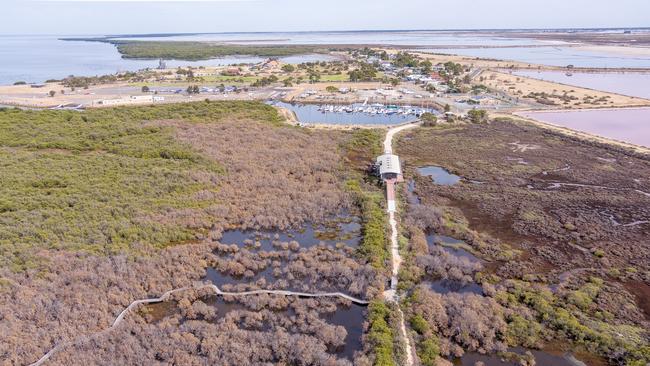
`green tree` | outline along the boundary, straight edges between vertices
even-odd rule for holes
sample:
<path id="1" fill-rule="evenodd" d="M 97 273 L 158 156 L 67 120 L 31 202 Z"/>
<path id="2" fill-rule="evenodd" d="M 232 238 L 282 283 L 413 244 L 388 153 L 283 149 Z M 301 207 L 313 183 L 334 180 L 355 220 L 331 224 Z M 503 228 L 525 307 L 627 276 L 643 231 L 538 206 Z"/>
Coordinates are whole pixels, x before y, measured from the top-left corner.
<path id="1" fill-rule="evenodd" d="M 293 77 L 289 77 L 283 80 L 283 84 L 285 87 L 289 87 L 293 86 L 293 81 L 294 81 Z"/>
<path id="2" fill-rule="evenodd" d="M 295 71 L 295 67 L 293 65 L 289 64 L 284 64 L 281 69 L 285 72 L 290 73 Z"/>
<path id="3" fill-rule="evenodd" d="M 431 113 L 425 112 L 427 113 L 423 113 L 420 117 L 420 119 L 423 123 L 423 126 L 428 127 L 432 127 L 437 125 L 437 116 Z"/>
<path id="4" fill-rule="evenodd" d="M 339 91 L 339 89 L 337 87 L 333 86 L 327 86 L 326 89 L 327 92 L 331 93 L 335 93 Z"/>
<path id="5" fill-rule="evenodd" d="M 422 68 L 422 72 L 426 74 L 428 74 L 432 72 L 432 69 L 433 65 L 431 61 L 427 60 L 420 62 L 420 67 Z"/>
<path id="6" fill-rule="evenodd" d="M 473 123 L 483 123 L 487 121 L 487 111 L 480 109 L 473 109 L 468 112 L 468 116 L 469 120 Z"/>
<path id="7" fill-rule="evenodd" d="M 145 85 L 146 86 L 142 86 L 141 90 L 143 93 L 147 93 L 151 90 L 150 89 L 149 87 Z"/>
<path id="8" fill-rule="evenodd" d="M 56 91 L 52 90 L 50 90 L 49 93 L 48 93 L 50 97 L 54 97 L 56 93 Z"/>
<path id="9" fill-rule="evenodd" d="M 320 73 L 319 73 L 315 71 L 310 71 L 309 74 L 309 82 L 311 83 L 315 83 L 319 81 L 320 81 L 321 77 Z"/>
<path id="10" fill-rule="evenodd" d="M 421 361 L 423 366 L 434 366 L 440 351 L 439 347 L 437 343 L 437 339 L 428 338 L 421 342 L 417 350 L 417 353 Z"/>

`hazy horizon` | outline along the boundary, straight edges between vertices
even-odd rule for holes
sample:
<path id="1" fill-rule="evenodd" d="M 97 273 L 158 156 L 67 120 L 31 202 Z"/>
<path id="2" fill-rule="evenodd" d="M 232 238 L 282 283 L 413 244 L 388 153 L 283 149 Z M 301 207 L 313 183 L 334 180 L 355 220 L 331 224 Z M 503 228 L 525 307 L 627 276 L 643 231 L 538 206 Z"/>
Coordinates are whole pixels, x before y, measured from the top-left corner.
<path id="1" fill-rule="evenodd" d="M 103 35 L 140 34 L 302 32 L 425 30 L 450 30 L 569 29 L 644 28 L 649 26 L 647 16 L 650 11 L 650 2 L 639 0 L 622 0 L 617 2 L 617 11 L 613 12 L 611 2 L 603 0 L 592 1 L 579 0 L 568 3 L 563 0 L 551 0 L 541 3 L 523 5 L 518 0 L 497 0 L 487 3 L 468 0 L 461 0 L 454 3 L 422 0 L 405 0 L 398 2 L 386 0 L 358 0 L 354 2 L 334 0 L 324 4 L 308 0 L 71 0 L 5 0 L 3 6 L 4 21 L 0 24 L 0 35 Z"/>

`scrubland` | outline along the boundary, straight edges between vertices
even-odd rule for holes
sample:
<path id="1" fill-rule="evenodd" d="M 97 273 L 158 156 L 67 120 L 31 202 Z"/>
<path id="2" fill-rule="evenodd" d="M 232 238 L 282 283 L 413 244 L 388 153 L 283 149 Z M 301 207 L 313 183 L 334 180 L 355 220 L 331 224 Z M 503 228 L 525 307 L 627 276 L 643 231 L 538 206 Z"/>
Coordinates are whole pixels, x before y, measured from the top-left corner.
<path id="1" fill-rule="evenodd" d="M 364 167 L 382 134 L 378 132 L 312 131 L 283 124 L 276 110 L 261 103 L 239 102 L 199 102 L 187 104 L 94 110 L 82 112 L 0 110 L 2 169 L 0 189 L 0 334 L 0 359 L 4 365 L 32 363 L 61 341 L 80 340 L 51 358 L 53 364 L 69 364 L 73 359 L 96 363 L 112 362 L 117 351 L 124 363 L 193 363 L 220 358 L 237 363 L 309 361 L 313 364 L 349 364 L 349 360 L 336 353 L 344 334 L 326 320 L 316 321 L 318 313 L 332 313 L 337 307 L 332 301 L 258 296 L 237 300 L 241 303 L 260 302 L 254 309 L 273 309 L 275 305 L 262 305 L 266 301 L 309 307 L 304 319 L 277 317 L 269 310 L 242 315 L 243 319 L 264 315 L 264 329 L 273 328 L 273 333 L 255 332 L 243 323 L 229 320 L 203 296 L 181 293 L 174 304 L 165 305 L 175 310 L 158 322 L 149 322 L 144 307 L 111 332 L 94 337 L 90 335 L 108 328 L 119 313 L 135 299 L 157 297 L 168 290 L 206 281 L 207 268 L 258 268 L 276 257 L 284 261 L 277 269 L 285 282 L 265 286 L 295 286 L 313 292 L 329 288 L 372 299 L 384 284 L 375 250 L 320 246 L 262 254 L 253 252 L 225 253 L 219 240 L 227 229 L 277 230 L 298 229 L 306 223 L 322 224 L 343 213 L 362 216 L 362 233 L 372 219 L 359 204 L 365 195 L 379 191 L 373 182 L 364 182 Z M 370 342 L 358 357 L 373 357 Z M 252 350 L 249 341 L 267 348 Z M 370 242 L 360 248 L 382 247 Z M 197 305 L 188 311 L 186 301 Z M 386 240 L 379 233 L 373 240 Z M 202 323 L 205 317 L 217 323 Z M 223 261 L 232 254 L 235 261 Z M 195 348 L 202 343 L 203 354 Z"/>
<path id="2" fill-rule="evenodd" d="M 409 295 L 403 302 L 422 363 L 430 366 L 439 357 L 460 356 L 466 352 L 499 353 L 527 365 L 527 356 L 511 353 L 512 347 L 538 348 L 557 352 L 558 341 L 564 345 L 559 350 L 602 356 L 588 360 L 588 364 L 643 365 L 650 360 L 650 311 L 648 303 L 650 277 L 650 194 L 650 161 L 648 157 L 618 147 L 579 140 L 511 120 L 496 120 L 486 124 L 472 124 L 418 129 L 404 133 L 397 146 L 408 176 L 416 181 L 414 192 L 420 201 L 411 199 L 403 214 L 406 261 L 401 274 L 403 288 Z M 450 236 L 464 241 L 464 247 L 480 259 L 479 263 L 448 255 L 437 246 L 428 245 L 425 235 L 432 233 Z M 414 168 L 436 164 L 463 178 L 455 185 L 437 185 L 428 177 L 420 176 Z M 441 279 L 481 285 L 479 293 L 452 291 L 443 294 L 435 291 L 425 281 Z"/>

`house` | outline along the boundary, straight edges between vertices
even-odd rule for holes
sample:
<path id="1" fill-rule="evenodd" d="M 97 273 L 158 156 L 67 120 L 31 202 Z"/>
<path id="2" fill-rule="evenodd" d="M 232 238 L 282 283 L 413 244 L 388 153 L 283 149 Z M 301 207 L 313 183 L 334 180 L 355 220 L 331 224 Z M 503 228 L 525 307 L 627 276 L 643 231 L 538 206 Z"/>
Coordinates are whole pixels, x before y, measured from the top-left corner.
<path id="1" fill-rule="evenodd" d="M 396 179 L 399 180 L 402 176 L 400 161 L 398 155 L 389 154 L 385 154 L 380 156 L 376 159 L 376 165 L 378 169 L 379 176 L 384 180 Z"/>

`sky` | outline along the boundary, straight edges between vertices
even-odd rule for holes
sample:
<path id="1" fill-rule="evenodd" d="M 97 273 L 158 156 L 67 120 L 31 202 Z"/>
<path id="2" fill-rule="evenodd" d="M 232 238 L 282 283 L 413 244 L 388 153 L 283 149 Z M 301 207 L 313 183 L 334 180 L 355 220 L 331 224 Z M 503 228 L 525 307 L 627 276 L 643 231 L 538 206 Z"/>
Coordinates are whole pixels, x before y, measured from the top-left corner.
<path id="1" fill-rule="evenodd" d="M 314 31 L 325 30 L 454 29 L 555 28 L 610 27 L 650 27 L 650 0 L 444 0 L 207 0 L 0 0 L 0 34 L 36 34 L 79 35 L 208 32 Z"/>

